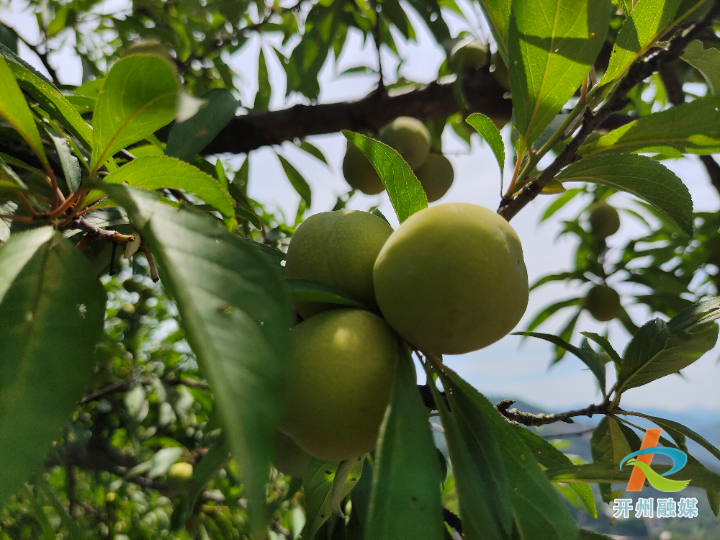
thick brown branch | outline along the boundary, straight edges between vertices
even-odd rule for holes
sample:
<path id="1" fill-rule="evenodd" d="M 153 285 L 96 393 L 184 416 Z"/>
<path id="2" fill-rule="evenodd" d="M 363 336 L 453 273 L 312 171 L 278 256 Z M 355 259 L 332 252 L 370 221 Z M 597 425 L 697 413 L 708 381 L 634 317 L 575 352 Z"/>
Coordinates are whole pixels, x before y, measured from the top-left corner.
<path id="1" fill-rule="evenodd" d="M 314 105 L 299 105 L 283 110 L 250 114 L 237 117 L 203 150 L 203 154 L 232 153 L 245 153 L 263 146 L 274 145 L 312 135 L 335 133 L 345 129 L 356 131 L 375 131 L 398 116 L 409 116 L 421 119 L 444 118 L 460 110 L 453 93 L 454 76 L 410 90 L 396 91 L 387 95 L 375 92 L 360 100 L 338 103 Z M 505 91 L 485 68 L 463 74 L 463 94 L 468 98 L 470 110 L 480 112 L 492 117 L 510 118 L 512 107 L 511 100 L 503 98 Z"/>
<path id="2" fill-rule="evenodd" d="M 509 221 L 523 208 L 538 196 L 544 186 L 564 167 L 578 159 L 576 152 L 580 146 L 590 134 L 601 126 L 610 116 L 623 108 L 627 102 L 627 95 L 636 85 L 657 71 L 664 65 L 680 57 L 686 46 L 705 30 L 720 13 L 720 0 L 715 0 L 709 11 L 688 29 L 671 40 L 666 48 L 636 60 L 629 69 L 627 74 L 607 101 L 593 114 L 589 109 L 585 111 L 581 128 L 556 159 L 537 177 L 520 190 L 513 198 L 502 201 L 497 213 Z"/>
<path id="3" fill-rule="evenodd" d="M 546 414 L 534 414 L 520 411 L 514 408 L 510 409 L 515 400 L 506 399 L 499 402 L 496 406 L 497 410 L 505 417 L 510 420 L 526 426 L 538 426 L 550 424 L 558 422 L 573 423 L 572 417 L 583 416 L 591 417 L 596 414 L 606 414 L 609 409 L 609 401 L 598 405 L 591 405 L 582 409 L 573 410 L 560 413 Z"/>

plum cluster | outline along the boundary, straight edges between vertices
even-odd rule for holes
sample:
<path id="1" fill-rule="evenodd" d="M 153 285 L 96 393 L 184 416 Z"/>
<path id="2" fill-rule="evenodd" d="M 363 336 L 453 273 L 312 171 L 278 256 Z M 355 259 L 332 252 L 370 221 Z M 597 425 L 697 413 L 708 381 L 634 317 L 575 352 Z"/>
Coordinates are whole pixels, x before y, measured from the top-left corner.
<path id="1" fill-rule="evenodd" d="M 480 349 L 502 338 L 518 323 L 528 304 L 528 281 L 520 240 L 510 224 L 493 211 L 472 204 L 452 203 L 429 207 L 412 215 L 395 230 L 383 219 L 367 212 L 341 210 L 313 215 L 298 227 L 287 252 L 285 270 L 287 279 L 311 280 L 331 286 L 362 302 L 367 309 L 351 309 L 335 304 L 319 302 L 296 302 L 296 311 L 305 319 L 292 329 L 293 353 L 288 375 L 290 382 L 289 404 L 276 445 L 276 466 L 285 473 L 301 475 L 311 457 L 332 461 L 356 458 L 374 449 L 393 385 L 399 346 L 437 355 L 459 354 Z"/>
<path id="2" fill-rule="evenodd" d="M 614 319 L 621 315 L 622 311 L 619 294 L 612 288 L 605 284 L 600 284 L 592 287 L 588 292 L 583 301 L 583 306 L 597 321 L 606 322 Z M 618 231 L 620 227 L 620 217 L 616 208 L 604 201 L 599 201 L 591 206 L 588 220 L 593 234 L 597 239 L 603 242 Z"/>

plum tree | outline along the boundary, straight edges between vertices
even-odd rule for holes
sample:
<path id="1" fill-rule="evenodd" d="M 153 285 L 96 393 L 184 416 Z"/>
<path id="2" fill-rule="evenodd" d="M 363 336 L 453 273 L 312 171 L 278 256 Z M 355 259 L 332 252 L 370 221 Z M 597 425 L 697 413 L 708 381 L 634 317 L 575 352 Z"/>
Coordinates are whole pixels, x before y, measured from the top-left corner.
<path id="1" fill-rule="evenodd" d="M 299 279 L 315 281 L 338 288 L 371 308 L 377 308 L 373 285 L 373 265 L 380 250 L 393 231 L 391 226 L 381 218 L 365 212 L 342 210 L 338 211 L 320 213 L 310 217 L 300 225 L 292 239 L 287 253 L 285 269 L 287 279 Z M 305 318 L 336 306 L 332 304 L 313 302 L 296 302 L 296 309 Z"/>
<path id="2" fill-rule="evenodd" d="M 621 307 L 619 294 L 612 288 L 606 285 L 594 285 L 588 292 L 584 300 L 583 305 L 594 318 L 601 322 L 607 322 L 619 316 L 621 312 Z"/>
<path id="3" fill-rule="evenodd" d="M 423 188 L 427 196 L 428 202 L 433 202 L 438 200 L 448 191 L 452 184 L 454 179 L 454 171 L 451 163 L 446 157 L 439 153 L 431 152 L 428 156 L 424 164 L 415 171 L 416 176 Z"/>
<path id="4" fill-rule="evenodd" d="M 590 210 L 589 221 L 593 233 L 597 238 L 604 239 L 614 234 L 619 230 L 620 224 L 620 219 L 618 211 L 611 205 L 604 201 L 600 201 L 592 206 Z"/>
<path id="5" fill-rule="evenodd" d="M 452 50 L 448 60 L 448 65 L 454 70 L 459 72 L 480 67 L 486 64 L 490 61 L 490 55 L 488 46 L 480 42 L 474 41 L 464 41 L 457 44 Z"/>
<path id="6" fill-rule="evenodd" d="M 275 434 L 274 447 L 274 466 L 281 472 L 286 475 L 298 478 L 302 478 L 313 457 L 303 450 L 289 437 L 280 431 Z"/>
<path id="7" fill-rule="evenodd" d="M 376 298 L 386 320 L 405 339 L 422 350 L 437 353 L 458 354 L 480 349 L 502 338 L 517 324 L 527 307 L 528 295 L 528 279 L 519 238 L 512 227 L 496 213 L 479 206 L 463 203 L 452 203 L 426 208 L 411 216 L 390 237 L 375 261 L 374 274 Z"/>
<path id="8" fill-rule="evenodd" d="M 288 376 L 292 384 L 289 403 L 281 428 L 289 436 L 305 451 L 316 458 L 333 461 L 349 459 L 365 454 L 375 448 L 379 429 L 388 403 L 397 362 L 397 339 L 391 329 L 380 317 L 364 310 L 338 309 L 319 314 L 299 324 L 292 331 L 293 354 Z"/>
<path id="9" fill-rule="evenodd" d="M 372 164 L 362 152 L 355 146 L 348 141 L 346 153 L 343 160 L 342 167 L 344 178 L 351 187 L 360 191 L 368 195 L 373 195 L 378 194 L 385 190 L 385 187 Z"/>
<path id="10" fill-rule="evenodd" d="M 416 169 L 422 165 L 428 156 L 431 140 L 429 131 L 422 122 L 414 118 L 408 117 L 398 117 L 380 130 L 378 139 L 382 142 L 395 149 L 405 160 L 412 169 Z"/>

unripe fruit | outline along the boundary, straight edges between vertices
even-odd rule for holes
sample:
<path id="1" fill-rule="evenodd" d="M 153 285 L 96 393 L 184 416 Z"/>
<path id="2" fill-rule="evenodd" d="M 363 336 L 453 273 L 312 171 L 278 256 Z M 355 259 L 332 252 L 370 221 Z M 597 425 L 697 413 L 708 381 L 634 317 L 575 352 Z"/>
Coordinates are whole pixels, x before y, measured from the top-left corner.
<path id="1" fill-rule="evenodd" d="M 492 61 L 493 67 L 492 73 L 495 79 L 504 89 L 509 91 L 510 89 L 509 73 L 506 65 L 500 54 L 494 53 L 492 57 Z"/>
<path id="2" fill-rule="evenodd" d="M 381 318 L 367 311 L 350 309 L 339 309 L 322 313 L 301 323 L 292 330 L 293 353 L 288 376 L 292 384 L 287 412 L 280 428 L 305 451 L 318 459 L 333 461 L 355 458 L 376 448 L 379 428 L 389 401 L 397 363 L 397 340 L 393 332 Z"/>
<path id="3" fill-rule="evenodd" d="M 308 465 L 311 461 L 312 457 L 299 447 L 295 442 L 279 430 L 276 434 L 274 442 L 274 465 L 280 472 L 286 475 L 298 478 L 303 478 Z"/>
<path id="4" fill-rule="evenodd" d="M 421 184 L 426 194 L 428 202 L 433 202 L 438 200 L 448 191 L 452 184 L 454 179 L 454 171 L 452 165 L 448 159 L 441 154 L 435 153 L 430 153 L 424 164 L 415 171 L 415 175 Z"/>
<path id="5" fill-rule="evenodd" d="M 603 201 L 592 205 L 589 217 L 590 226 L 594 235 L 599 238 L 604 239 L 616 233 L 620 226 L 620 219 L 618 211 L 614 207 Z"/>
<path id="6" fill-rule="evenodd" d="M 348 184 L 354 189 L 356 189 L 368 195 L 373 195 L 381 193 L 385 187 L 373 166 L 364 154 L 353 144 L 348 142 L 345 156 L 343 160 L 342 168 L 344 177 Z"/>
<path id="7" fill-rule="evenodd" d="M 379 140 L 396 150 L 408 164 L 413 169 L 420 167 L 426 159 L 429 152 L 431 141 L 430 133 L 422 122 L 414 118 L 408 117 L 399 117 L 394 120 L 382 128 L 379 133 Z"/>
<path id="8" fill-rule="evenodd" d="M 452 51 L 448 60 L 449 67 L 454 70 L 460 72 L 470 69 L 474 69 L 483 66 L 489 62 L 490 58 L 489 50 L 487 45 L 476 41 L 462 42 L 455 46 Z"/>
<path id="9" fill-rule="evenodd" d="M 313 215 L 300 225 L 291 240 L 286 259 L 285 274 L 288 279 L 313 280 L 340 289 L 371 309 L 377 309 L 373 285 L 373 265 L 380 250 L 392 232 L 392 228 L 386 221 L 367 212 L 341 210 Z M 304 319 L 325 310 L 337 307 L 337 305 L 317 302 L 296 302 L 295 307 Z"/>
<path id="10" fill-rule="evenodd" d="M 483 348 L 502 338 L 516 325 L 526 310 L 528 299 L 528 279 L 519 238 L 509 223 L 494 212 L 479 206 L 463 203 L 450 203 L 427 208 L 412 215 L 389 238 L 377 258 L 374 271 L 376 297 L 381 310 L 391 327 L 413 345 L 426 352 L 459 354 Z"/>
<path id="11" fill-rule="evenodd" d="M 143 39 L 130 45 L 126 50 L 124 56 L 137 55 L 151 55 L 159 57 L 165 60 L 175 68 L 176 66 L 175 61 L 168 49 L 159 40 L 151 39 Z"/>
<path id="12" fill-rule="evenodd" d="M 182 494 L 186 489 L 193 475 L 193 466 L 189 463 L 182 462 L 171 465 L 167 473 L 167 487 L 169 492 L 176 495 Z"/>
<path id="13" fill-rule="evenodd" d="M 619 316 L 621 312 L 621 307 L 619 294 L 613 289 L 605 285 L 596 285 L 589 290 L 584 300 L 583 305 L 595 319 L 601 322 L 607 322 Z"/>

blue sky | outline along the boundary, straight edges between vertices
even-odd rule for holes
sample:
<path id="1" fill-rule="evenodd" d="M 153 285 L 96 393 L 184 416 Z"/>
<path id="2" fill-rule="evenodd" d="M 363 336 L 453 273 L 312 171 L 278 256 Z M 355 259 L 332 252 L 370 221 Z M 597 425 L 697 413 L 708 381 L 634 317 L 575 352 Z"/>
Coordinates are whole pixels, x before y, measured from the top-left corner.
<path id="1" fill-rule="evenodd" d="M 600 399 L 592 376 L 577 359 L 570 357 L 549 369 L 550 345 L 536 340 L 521 341 L 519 337 L 509 336 L 484 350 L 445 359 L 449 364 L 481 391 L 491 395 L 517 398 L 551 410 L 557 410 L 585 405 Z M 628 392 L 623 398 L 623 406 L 629 409 L 653 408 L 676 412 L 696 408 L 720 413 L 720 364 L 720 346 L 684 371 L 684 378 L 672 376 Z M 511 221 L 521 238 L 531 282 L 543 275 L 571 268 L 573 242 L 567 239 L 556 241 L 559 219 L 572 215 L 578 205 L 570 205 L 552 221 L 538 225 L 539 216 L 552 199 L 540 196 Z M 495 209 L 499 201 L 500 173 L 489 148 L 474 138 L 471 151 L 448 130 L 444 135 L 444 148 L 455 169 L 456 180 L 450 191 L 440 202 L 471 202 Z M 330 163 L 330 169 L 287 143 L 280 150 L 304 175 L 313 188 L 313 213 L 331 209 L 337 195 L 347 191 L 340 168 L 345 146 L 343 135 L 335 134 L 308 139 L 323 150 Z M 374 77 L 356 75 L 337 79 L 337 74 L 352 66 L 376 64 L 374 47 L 363 47 L 359 36 L 355 34 L 337 69 L 328 61 L 321 73 L 321 102 L 333 102 L 362 97 L 374 87 Z M 299 199 L 285 177 L 276 158 L 269 149 L 261 149 L 251 154 L 250 196 L 281 210 L 288 216 L 294 216 Z M 430 82 L 444 57 L 441 49 L 433 44 L 418 17 L 411 17 L 418 35 L 418 44 L 400 48 L 405 61 L 400 74 L 415 80 Z M 709 183 L 700 162 L 694 158 L 664 162 L 685 181 L 692 194 L 696 210 L 718 210 L 720 199 Z M 251 103 L 256 89 L 257 57 L 260 40 L 253 39 L 229 62 L 243 78 L 242 99 Z M 38 42 L 37 29 L 33 14 L 23 10 L 23 3 L 15 2 L 7 9 L 0 7 L 0 20 L 13 27 L 30 42 Z M 520 329 L 546 304 L 581 293 L 561 284 L 544 287 L 533 293 Z M 79 84 L 81 76 L 80 62 L 70 54 L 67 47 L 50 56 L 50 61 L 59 71 L 62 82 Z M 270 76 L 276 88 L 270 108 L 283 108 L 296 101 L 284 102 L 284 80 L 281 65 L 272 57 L 269 62 Z M 386 194 L 372 197 L 357 195 L 351 201 L 350 207 L 364 210 L 378 204 L 387 217 L 395 218 Z M 609 244 L 619 246 L 628 238 L 643 235 L 643 226 L 624 215 L 620 232 L 609 240 Z M 609 323 L 610 341 L 621 351 L 630 338 L 618 324 Z M 583 313 L 577 326 L 578 330 L 602 332 L 606 328 Z M 452 32 L 467 28 L 481 37 L 488 35 L 479 22 L 477 28 L 469 28 L 453 16 L 450 20 Z M 619 207 L 633 207 L 632 198 L 619 193 L 610 200 Z M 543 325 L 540 331 L 553 332 L 564 322 L 562 314 Z M 637 324 L 646 321 L 650 315 L 642 308 L 629 308 Z M 384 54 L 383 62 L 387 76 L 395 73 L 396 61 Z M 21 56 L 42 71 L 41 63 L 25 48 L 21 48 Z M 103 3 L 106 12 L 126 6 L 125 1 Z M 471 16 L 475 16 L 465 2 L 459 2 Z M 631 292 L 633 286 L 621 286 L 620 291 Z"/>

